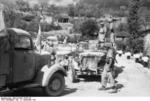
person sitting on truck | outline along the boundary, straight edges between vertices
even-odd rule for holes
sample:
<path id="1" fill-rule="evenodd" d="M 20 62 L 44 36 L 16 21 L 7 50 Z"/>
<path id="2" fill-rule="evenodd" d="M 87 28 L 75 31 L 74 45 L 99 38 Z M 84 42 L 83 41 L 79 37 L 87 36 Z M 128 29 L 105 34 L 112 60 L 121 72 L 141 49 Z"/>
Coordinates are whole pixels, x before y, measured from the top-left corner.
<path id="1" fill-rule="evenodd" d="M 105 41 L 105 37 L 107 30 L 104 23 L 101 23 L 99 31 L 98 38 L 99 42 L 102 43 Z"/>

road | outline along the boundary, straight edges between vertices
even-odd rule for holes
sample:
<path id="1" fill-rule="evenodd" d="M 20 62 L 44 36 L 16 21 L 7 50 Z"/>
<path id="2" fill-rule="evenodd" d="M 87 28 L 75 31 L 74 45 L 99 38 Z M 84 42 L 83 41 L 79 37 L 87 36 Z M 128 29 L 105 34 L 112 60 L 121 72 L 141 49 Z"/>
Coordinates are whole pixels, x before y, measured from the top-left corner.
<path id="1" fill-rule="evenodd" d="M 104 91 L 100 91 L 98 90 L 101 85 L 100 82 L 100 77 L 87 77 L 86 79 L 82 78 L 81 77 L 80 82 L 72 84 L 68 78 L 66 78 L 66 88 L 62 96 L 60 97 L 92 97 L 111 96 L 149 96 L 150 98 L 150 70 L 149 70 L 145 68 L 141 65 L 136 63 L 132 60 L 127 60 L 124 55 L 121 57 L 117 57 L 117 59 L 118 63 L 116 64 L 117 68 L 117 71 L 118 75 L 116 79 L 117 83 L 118 91 L 118 93 L 113 94 L 109 93 L 110 91 L 111 90 Z M 40 88 L 38 89 L 33 88 L 31 89 L 27 89 L 7 94 L 5 95 L 12 96 L 45 96 Z"/>

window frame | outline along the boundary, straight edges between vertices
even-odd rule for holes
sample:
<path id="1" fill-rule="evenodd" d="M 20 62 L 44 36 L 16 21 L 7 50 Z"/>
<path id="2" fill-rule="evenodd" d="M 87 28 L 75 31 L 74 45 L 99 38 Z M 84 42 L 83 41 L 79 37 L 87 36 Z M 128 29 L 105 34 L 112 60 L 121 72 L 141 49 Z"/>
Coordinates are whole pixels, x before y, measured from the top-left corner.
<path id="1" fill-rule="evenodd" d="M 17 50 L 32 50 L 33 48 L 33 46 L 31 38 L 25 35 L 18 35 L 18 36 L 17 40 L 19 40 L 22 38 L 24 38 L 25 40 L 25 38 L 29 40 L 30 44 L 30 47 L 26 48 L 28 47 L 24 48 L 22 47 L 18 48 L 20 47 L 16 47 L 16 44 L 19 42 L 17 41 L 16 42 L 14 45 L 14 49 Z"/>

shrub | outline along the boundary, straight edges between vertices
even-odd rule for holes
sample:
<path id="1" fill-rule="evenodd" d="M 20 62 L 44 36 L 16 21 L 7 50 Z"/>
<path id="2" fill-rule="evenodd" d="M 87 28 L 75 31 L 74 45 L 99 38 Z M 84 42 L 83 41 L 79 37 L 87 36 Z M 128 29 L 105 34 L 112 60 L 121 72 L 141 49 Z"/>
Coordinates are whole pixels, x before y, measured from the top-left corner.
<path id="1" fill-rule="evenodd" d="M 84 22 L 83 22 L 80 28 L 80 32 L 81 32 L 83 36 L 95 37 L 96 36 L 95 33 L 96 33 L 100 30 L 99 29 L 97 22 L 94 20 L 88 20 Z"/>
<path id="2" fill-rule="evenodd" d="M 80 33 L 80 28 L 83 22 L 83 20 L 81 19 L 77 19 L 79 20 L 72 20 L 71 22 L 73 25 L 73 32 Z"/>
<path id="3" fill-rule="evenodd" d="M 138 38 L 133 40 L 128 40 L 127 43 L 128 48 L 134 53 L 136 53 L 143 52 L 144 44 L 144 42 L 142 38 Z M 131 43 L 131 41 L 132 41 L 132 42 Z"/>
<path id="4" fill-rule="evenodd" d="M 126 42 L 122 41 L 116 41 L 117 49 L 122 50 L 126 50 Z"/>

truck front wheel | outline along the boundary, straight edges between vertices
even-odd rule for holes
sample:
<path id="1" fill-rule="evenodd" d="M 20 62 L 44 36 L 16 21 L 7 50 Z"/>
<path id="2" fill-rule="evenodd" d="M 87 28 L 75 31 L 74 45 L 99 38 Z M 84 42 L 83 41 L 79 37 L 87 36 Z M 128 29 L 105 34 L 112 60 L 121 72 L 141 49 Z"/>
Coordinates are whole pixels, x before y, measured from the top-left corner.
<path id="1" fill-rule="evenodd" d="M 65 80 L 63 75 L 59 73 L 55 73 L 51 78 L 49 81 L 48 85 L 44 88 L 44 90 L 46 94 L 46 95 L 51 96 L 58 96 L 62 94 L 64 90 L 65 86 Z"/>

